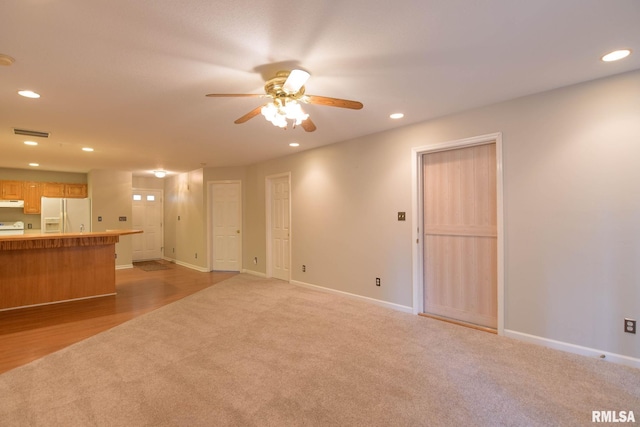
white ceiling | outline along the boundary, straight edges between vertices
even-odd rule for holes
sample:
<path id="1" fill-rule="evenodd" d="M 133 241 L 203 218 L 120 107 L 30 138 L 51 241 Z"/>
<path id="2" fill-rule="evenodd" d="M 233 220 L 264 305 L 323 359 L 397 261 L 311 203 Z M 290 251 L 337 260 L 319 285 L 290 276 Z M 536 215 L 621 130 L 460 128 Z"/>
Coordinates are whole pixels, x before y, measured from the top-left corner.
<path id="1" fill-rule="evenodd" d="M 483 105 L 640 68 L 640 1 L 636 0 L 264 0 L 3 0 L 0 4 L 0 52 L 16 59 L 12 66 L 0 66 L 0 167 L 28 169 L 28 162 L 38 162 L 43 170 L 86 172 L 92 169 L 117 169 L 142 174 L 155 169 L 183 172 L 199 168 L 243 165 L 357 137 Z M 262 93 L 264 80 L 280 68 L 303 67 L 313 75 L 305 86 L 308 94 L 362 101 L 365 107 L 358 111 L 314 105 L 305 108 L 319 129 L 311 134 L 299 128 L 282 131 L 258 116 L 238 126 L 233 121 L 264 102 L 262 98 L 206 98 L 206 93 Z M 36 148 L 23 145 L 24 137 L 12 134 L 15 127 L 52 133 L 48 139 L 31 138 L 41 143 Z M 599 56 L 623 46 L 637 51 L 618 63 L 602 63 Z M 37 101 L 16 95 L 20 89 L 31 89 L 43 95 Z M 405 119 L 396 122 L 387 117 L 393 112 L 404 111 Z M 94 147 L 93 154 L 80 151 L 83 146 Z M 295 149 L 288 146 L 293 140 L 302 145 Z"/>

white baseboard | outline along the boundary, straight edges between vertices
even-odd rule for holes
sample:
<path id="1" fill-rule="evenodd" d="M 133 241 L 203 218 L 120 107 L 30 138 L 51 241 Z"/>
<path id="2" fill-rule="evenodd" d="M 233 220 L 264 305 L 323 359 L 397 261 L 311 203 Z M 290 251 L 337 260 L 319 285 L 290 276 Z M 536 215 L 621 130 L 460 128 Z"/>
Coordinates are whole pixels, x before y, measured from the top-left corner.
<path id="1" fill-rule="evenodd" d="M 526 342 L 544 346 L 550 348 L 589 357 L 597 358 L 616 363 L 640 369 L 640 359 L 618 354 L 559 341 L 510 330 L 504 329 L 504 336 Z"/>
<path id="2" fill-rule="evenodd" d="M 180 261 L 179 261 L 175 259 L 164 256 L 163 255 L 162 259 L 181 266 L 196 270 L 202 272 L 209 272 L 208 268 L 204 267 L 198 266 Z"/>
<path id="3" fill-rule="evenodd" d="M 246 269 L 242 269 L 242 273 L 244 273 L 256 276 L 263 278 L 267 278 L 266 274 L 264 273 Z"/>
<path id="4" fill-rule="evenodd" d="M 122 265 L 116 265 L 115 268 L 117 270 L 126 269 L 130 269 L 134 267 L 133 264 L 126 264 Z"/>
<path id="5" fill-rule="evenodd" d="M 178 265 L 186 267 L 192 269 L 202 272 L 209 272 L 208 268 L 204 267 L 198 266 L 180 261 L 176 260 L 173 261 L 173 262 Z"/>
<path id="6" fill-rule="evenodd" d="M 289 282 L 294 285 L 325 292 L 343 296 L 359 300 L 368 302 L 377 305 L 395 310 L 412 314 L 414 308 L 376 299 L 359 295 L 337 290 L 320 286 L 298 281 L 292 280 Z"/>

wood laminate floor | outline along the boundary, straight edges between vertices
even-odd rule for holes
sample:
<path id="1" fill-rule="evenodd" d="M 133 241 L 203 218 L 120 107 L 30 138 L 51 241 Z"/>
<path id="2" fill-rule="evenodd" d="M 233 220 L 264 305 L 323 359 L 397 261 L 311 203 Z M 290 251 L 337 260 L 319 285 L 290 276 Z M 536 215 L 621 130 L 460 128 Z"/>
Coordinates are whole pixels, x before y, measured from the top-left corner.
<path id="1" fill-rule="evenodd" d="M 84 339 L 109 329 L 140 315 L 185 297 L 233 276 L 238 273 L 228 272 L 216 272 L 204 273 L 159 260 L 169 268 L 147 272 L 138 267 L 116 271 L 116 285 L 117 295 L 63 303 L 5 311 L 0 312 L 0 374 L 7 371 L 30 362 Z"/>

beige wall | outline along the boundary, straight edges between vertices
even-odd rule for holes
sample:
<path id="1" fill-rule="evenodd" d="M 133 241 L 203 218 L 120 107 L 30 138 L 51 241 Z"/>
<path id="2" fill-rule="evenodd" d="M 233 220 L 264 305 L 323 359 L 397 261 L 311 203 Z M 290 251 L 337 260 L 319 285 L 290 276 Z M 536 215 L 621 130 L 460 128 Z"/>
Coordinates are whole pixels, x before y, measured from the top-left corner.
<path id="1" fill-rule="evenodd" d="M 173 260 L 177 263 L 204 271 L 208 270 L 207 255 L 206 228 L 206 213 L 204 199 L 203 169 L 199 169 L 191 172 L 165 177 L 165 194 L 164 215 L 165 219 L 164 254 L 165 258 Z"/>
<path id="2" fill-rule="evenodd" d="M 292 279 L 410 307 L 412 302 L 411 148 L 502 131 L 504 148 L 505 280 L 505 329 L 636 358 L 640 357 L 640 338 L 623 332 L 623 317 L 640 318 L 640 167 L 640 72 L 635 72 L 543 93 L 309 151 L 247 167 L 244 186 L 245 200 L 244 264 L 265 273 L 265 177 L 274 173 L 292 172 Z M 397 222 L 396 212 L 407 211 L 407 222 Z M 248 263 L 256 256 L 262 262 L 256 266 Z M 382 287 L 375 287 L 375 277 L 382 277 Z M 307 273 L 301 273 L 301 264 L 307 265 Z"/>
<path id="3" fill-rule="evenodd" d="M 132 203 L 131 199 L 132 187 L 132 172 L 124 171 L 102 170 L 91 170 L 88 175 L 88 190 L 92 205 L 92 231 L 104 231 L 110 229 L 132 229 Z M 124 268 L 132 265 L 132 236 L 120 236 L 119 241 L 116 245 L 116 268 Z M 120 221 L 119 217 L 126 217 L 126 221 Z M 98 221 L 98 217 L 102 217 L 102 221 Z"/>
<path id="4" fill-rule="evenodd" d="M 132 182 L 133 188 L 146 189 L 157 189 L 164 190 L 164 182 L 165 184 L 164 178 L 148 177 L 132 176 Z"/>
<path id="5" fill-rule="evenodd" d="M 22 169 L 0 168 L 0 180 L 36 181 L 43 182 L 81 183 L 87 183 L 87 174 L 83 173 L 60 172 L 31 169 Z"/>

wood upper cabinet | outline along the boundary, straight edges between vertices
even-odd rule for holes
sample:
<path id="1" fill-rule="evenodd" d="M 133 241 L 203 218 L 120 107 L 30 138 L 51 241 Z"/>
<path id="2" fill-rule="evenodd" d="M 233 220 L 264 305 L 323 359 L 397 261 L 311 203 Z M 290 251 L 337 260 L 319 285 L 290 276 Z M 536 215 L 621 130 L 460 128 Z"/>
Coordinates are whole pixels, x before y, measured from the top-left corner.
<path id="1" fill-rule="evenodd" d="M 24 207 L 24 214 L 41 214 L 42 183 L 36 182 L 24 182 L 23 185 Z"/>
<path id="2" fill-rule="evenodd" d="M 43 188 L 42 195 L 45 197 L 54 197 L 79 198 L 86 198 L 88 194 L 87 184 L 63 183 L 46 182 L 41 184 L 43 184 Z"/>
<path id="3" fill-rule="evenodd" d="M 23 200 L 23 185 L 22 181 L 0 181 L 1 194 L 0 195 L 2 199 L 9 200 Z"/>
<path id="4" fill-rule="evenodd" d="M 87 184 L 64 184 L 65 190 L 65 197 L 72 198 L 86 198 L 88 194 Z"/>
<path id="5" fill-rule="evenodd" d="M 61 183 L 43 182 L 42 185 L 42 196 L 47 197 L 65 197 L 65 183 Z"/>

